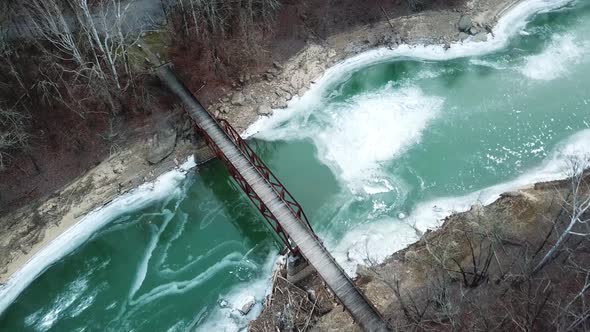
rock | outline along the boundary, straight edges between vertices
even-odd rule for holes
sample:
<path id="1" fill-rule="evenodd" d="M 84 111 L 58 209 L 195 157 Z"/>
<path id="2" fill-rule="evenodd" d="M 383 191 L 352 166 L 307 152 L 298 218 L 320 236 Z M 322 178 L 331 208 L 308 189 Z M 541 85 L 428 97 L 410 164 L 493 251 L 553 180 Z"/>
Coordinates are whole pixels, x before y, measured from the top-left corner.
<path id="1" fill-rule="evenodd" d="M 505 192 L 501 194 L 500 195 L 501 198 L 512 198 L 522 196 L 522 193 L 518 191 L 511 191 L 509 192 Z"/>
<path id="2" fill-rule="evenodd" d="M 487 41 L 487 34 L 482 32 L 474 36 L 473 40 L 479 42 L 483 42 Z"/>
<path id="3" fill-rule="evenodd" d="M 114 165 L 112 169 L 113 173 L 117 174 L 121 174 L 122 173 L 124 169 L 123 170 L 123 165 L 119 164 L 115 164 L 117 165 Z"/>
<path id="4" fill-rule="evenodd" d="M 404 255 L 404 259 L 407 261 L 415 261 L 417 259 L 418 255 L 415 251 L 409 250 L 407 251 L 406 251 Z"/>
<path id="5" fill-rule="evenodd" d="M 237 92 L 232 96 L 231 103 L 232 105 L 239 106 L 243 106 L 245 101 L 245 98 L 242 92 Z"/>
<path id="6" fill-rule="evenodd" d="M 467 40 L 465 39 L 469 38 L 469 34 L 468 34 L 464 32 L 460 32 L 459 35 L 459 39 L 462 41 Z"/>
<path id="7" fill-rule="evenodd" d="M 276 69 L 281 70 L 283 69 L 283 66 L 277 62 L 275 62 L 277 61 L 273 62 L 273 65 Z"/>
<path id="8" fill-rule="evenodd" d="M 459 30 L 463 32 L 468 32 L 471 28 L 473 25 L 473 23 L 470 16 L 466 15 L 462 15 L 460 19 L 458 25 Z"/>
<path id="9" fill-rule="evenodd" d="M 469 30 L 469 32 L 471 35 L 475 35 L 478 34 L 479 30 L 477 28 L 473 27 L 472 26 Z"/>
<path id="10" fill-rule="evenodd" d="M 379 41 L 375 35 L 376 34 L 369 34 L 365 42 L 371 46 L 376 45 L 380 42 Z"/>
<path id="11" fill-rule="evenodd" d="M 277 98 L 276 100 L 272 102 L 272 108 L 277 109 L 282 108 L 286 108 L 288 105 L 286 100 L 282 98 Z"/>
<path id="12" fill-rule="evenodd" d="M 223 114 L 225 114 L 229 113 L 229 107 L 225 106 L 221 106 L 218 111 Z"/>
<path id="13" fill-rule="evenodd" d="M 263 115 L 268 115 L 272 114 L 272 109 L 270 105 L 266 104 L 263 104 L 259 106 L 257 110 L 258 114 Z"/>
<path id="14" fill-rule="evenodd" d="M 190 137 L 194 132 L 193 124 L 190 118 L 187 118 L 183 123 L 182 127 L 180 129 L 181 136 L 185 138 L 188 137 Z"/>
<path id="15" fill-rule="evenodd" d="M 242 302 L 241 308 L 238 310 L 240 311 L 242 315 L 246 315 L 249 313 L 256 303 L 256 299 L 253 296 L 249 295 L 251 296 L 247 296 Z"/>
<path id="16" fill-rule="evenodd" d="M 285 90 L 279 90 L 281 91 L 276 91 L 275 94 L 279 97 L 286 99 L 287 101 L 292 99 L 292 95 L 287 91 Z"/>
<path id="17" fill-rule="evenodd" d="M 160 162 L 174 151 L 177 135 L 175 128 L 169 123 L 168 123 L 156 133 L 148 143 L 148 147 L 146 159 L 151 164 L 156 164 Z"/>
<path id="18" fill-rule="evenodd" d="M 229 305 L 227 301 L 222 299 L 222 301 L 221 299 L 218 303 L 221 308 L 227 308 Z"/>
<path id="19" fill-rule="evenodd" d="M 299 89 L 303 86 L 302 79 L 297 74 L 294 74 L 291 78 L 289 82 L 293 90 L 297 90 Z"/>

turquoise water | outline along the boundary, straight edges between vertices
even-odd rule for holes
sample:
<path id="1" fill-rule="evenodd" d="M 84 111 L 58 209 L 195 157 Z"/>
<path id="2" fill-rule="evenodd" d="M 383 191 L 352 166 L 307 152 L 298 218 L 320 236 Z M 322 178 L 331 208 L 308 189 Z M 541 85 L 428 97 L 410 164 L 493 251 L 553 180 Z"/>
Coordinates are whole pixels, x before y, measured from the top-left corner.
<path id="1" fill-rule="evenodd" d="M 542 178 L 559 176 L 566 153 L 590 153 L 590 89 L 587 79 L 590 75 L 590 4 L 581 1 L 555 11 L 541 13 L 509 39 L 508 44 L 487 54 L 439 61 L 387 57 L 338 72 L 335 79 L 321 81 L 303 99 L 293 102 L 289 109 L 261 122 L 251 143 L 306 210 L 317 232 L 348 271 L 371 256 L 380 259 L 417 238 L 412 226 L 422 229 L 436 225 L 438 217 L 479 200 L 486 200 L 500 189 Z M 235 186 L 219 161 L 193 169 L 167 197 L 140 209 L 130 206 L 127 212 L 114 214 L 111 222 L 80 247 L 48 268 L 0 315 L 0 331 L 60 331 L 129 330 L 179 331 L 195 328 L 199 330 L 237 330 L 259 312 L 272 266 L 281 248 L 261 218 Z M 259 303 L 247 316 L 237 310 L 252 297 Z"/>

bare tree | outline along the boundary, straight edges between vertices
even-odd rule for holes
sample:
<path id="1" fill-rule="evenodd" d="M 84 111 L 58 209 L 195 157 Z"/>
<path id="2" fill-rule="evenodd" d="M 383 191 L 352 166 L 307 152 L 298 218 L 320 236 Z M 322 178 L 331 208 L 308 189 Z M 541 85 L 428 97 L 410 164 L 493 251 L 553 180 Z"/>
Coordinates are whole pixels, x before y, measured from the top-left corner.
<path id="1" fill-rule="evenodd" d="M 556 242 L 552 244 L 548 251 L 532 270 L 531 274 L 535 274 L 538 272 L 556 257 L 561 250 L 564 244 L 573 236 L 587 237 L 590 236 L 590 218 L 587 214 L 590 208 L 590 203 L 589 186 L 586 182 L 585 171 L 590 165 L 590 158 L 587 156 L 582 158 L 574 157 L 570 158 L 568 162 L 570 171 L 571 197 L 571 202 L 565 199 L 563 203 L 563 208 L 569 212 L 569 219 L 566 227 L 559 236 Z"/>
<path id="2" fill-rule="evenodd" d="M 248 36 L 248 29 L 258 21 L 268 22 L 271 18 L 273 13 L 279 8 L 280 4 L 278 0 L 245 0 L 241 1 L 219 0 L 177 0 L 174 6 L 181 15 L 183 20 L 185 33 L 191 30 L 197 35 L 206 37 L 211 34 L 215 35 L 218 34 L 225 35 L 234 22 L 233 20 L 237 19 L 242 33 Z"/>
<path id="3" fill-rule="evenodd" d="M 4 109 L 0 108 L 0 170 L 4 170 L 10 157 L 10 152 L 17 149 L 21 149 L 27 146 L 30 137 L 25 130 L 26 124 L 25 120 L 27 118 L 25 114 L 11 109 Z"/>
<path id="4" fill-rule="evenodd" d="M 140 33 L 126 28 L 125 24 L 130 2 L 124 3 L 120 0 L 105 0 L 91 1 L 92 5 L 86 0 L 30 0 L 22 4 L 22 11 L 29 20 L 32 30 L 31 34 L 39 39 L 38 46 L 46 55 L 54 69 L 47 70 L 54 74 L 46 74 L 44 80 L 50 82 L 41 88 L 61 84 L 69 96 L 61 99 L 77 100 L 76 92 L 80 89 L 91 90 L 113 110 L 117 107 L 114 99 L 128 88 L 133 76 L 128 60 L 130 47 Z"/>

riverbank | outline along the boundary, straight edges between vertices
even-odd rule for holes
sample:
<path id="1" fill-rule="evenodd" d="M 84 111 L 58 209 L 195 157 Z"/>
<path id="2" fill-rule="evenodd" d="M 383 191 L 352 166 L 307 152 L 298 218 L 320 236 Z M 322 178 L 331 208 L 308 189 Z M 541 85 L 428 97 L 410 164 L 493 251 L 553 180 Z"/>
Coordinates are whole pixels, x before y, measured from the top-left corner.
<path id="1" fill-rule="evenodd" d="M 273 109 L 284 108 L 294 96 L 301 96 L 327 68 L 358 53 L 381 46 L 395 47 L 398 43 L 417 44 L 447 44 L 467 37 L 458 30 L 458 22 L 463 14 L 474 16 L 474 38 L 484 39 L 485 27 L 495 22 L 500 12 L 513 2 L 506 0 L 487 0 L 470 2 L 454 9 L 432 10 L 360 27 L 328 37 L 324 40 L 312 41 L 294 56 L 281 63 L 277 63 L 258 79 L 244 78 L 243 85 L 237 87 L 208 108 L 220 117 L 228 120 L 239 130 L 243 131 L 261 116 L 271 114 Z M 122 193 L 127 192 L 143 183 L 152 181 L 160 175 L 176 167 L 192 153 L 192 146 L 186 133 L 191 130 L 190 123 L 175 123 L 178 139 L 174 139 L 173 152 L 154 165 L 146 160 L 146 142 L 138 141 L 116 153 L 44 201 L 38 201 L 0 217 L 0 283 L 4 283 L 31 258 L 49 243 L 91 211 L 106 204 Z"/>
<path id="2" fill-rule="evenodd" d="M 445 218 L 437 230 L 425 232 L 419 241 L 395 253 L 380 264 L 371 264 L 371 258 L 357 272 L 356 283 L 396 330 L 424 329 L 439 330 L 475 330 L 495 328 L 509 331 L 523 323 L 533 330 L 548 330 L 560 323 L 575 321 L 568 316 L 580 310 L 578 301 L 588 289 L 587 274 L 577 269 L 588 261 L 588 241 L 573 239 L 564 244 L 559 255 L 541 270 L 535 271 L 535 265 L 552 246 L 570 220 L 570 211 L 563 202 L 572 203 L 572 182 L 570 179 L 537 183 L 533 186 L 501 194 L 499 198 L 489 205 L 473 205 L 467 212 L 455 213 Z M 322 292 L 322 281 L 314 274 L 295 286 L 285 280 L 286 273 L 283 268 L 277 272 L 267 306 L 259 318 L 250 324 L 250 331 L 264 331 L 274 326 L 288 326 L 313 331 L 361 331 L 345 310 L 335 301 L 330 293 Z M 577 198 L 584 199 L 589 195 L 590 172 L 585 172 Z"/>
<path id="3" fill-rule="evenodd" d="M 394 18 L 377 23 L 354 28 L 352 30 L 331 36 L 324 40 L 311 43 L 284 64 L 275 63 L 263 76 L 264 80 L 248 84 L 211 105 L 209 109 L 231 122 L 234 127 L 241 131 L 245 130 L 261 116 L 267 116 L 277 109 L 286 108 L 292 99 L 301 97 L 328 69 L 336 64 L 368 50 L 383 47 L 394 49 L 401 45 L 412 47 L 414 45 L 444 45 L 447 50 L 454 43 L 467 40 L 484 41 L 491 37 L 491 30 L 503 13 L 519 1 L 517 0 L 472 0 L 456 7 L 439 10 L 429 10 L 411 15 Z M 459 23 L 463 16 L 469 27 L 463 27 L 466 32 L 460 30 Z M 246 134 L 253 135 L 254 131 Z"/>

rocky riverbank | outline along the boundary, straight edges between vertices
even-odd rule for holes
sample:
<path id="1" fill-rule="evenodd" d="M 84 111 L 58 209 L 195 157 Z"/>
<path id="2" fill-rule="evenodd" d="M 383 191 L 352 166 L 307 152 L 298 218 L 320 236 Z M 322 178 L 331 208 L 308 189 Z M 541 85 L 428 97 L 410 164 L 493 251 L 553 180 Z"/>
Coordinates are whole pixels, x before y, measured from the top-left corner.
<path id="1" fill-rule="evenodd" d="M 260 116 L 269 116 L 274 110 L 285 108 L 294 96 L 302 96 L 326 70 L 335 64 L 362 52 L 379 47 L 395 48 L 399 44 L 420 45 L 438 44 L 450 48 L 452 43 L 469 39 L 485 41 L 498 19 L 505 10 L 519 1 L 516 0 L 473 0 L 453 9 L 422 12 L 383 21 L 379 23 L 358 27 L 350 31 L 332 36 L 320 42 L 312 42 L 284 64 L 276 63 L 260 77 L 244 76 L 240 78 L 241 86 L 210 106 L 210 110 L 220 117 L 229 120 L 238 130 L 244 130 Z"/>
<path id="2" fill-rule="evenodd" d="M 440 331 L 455 330 L 468 331 L 496 329 L 501 330 L 514 330 L 524 325 L 531 330 L 550 330 L 561 324 L 575 323 L 575 312 L 587 310 L 579 301 L 589 289 L 587 265 L 590 259 L 590 243 L 582 238 L 570 239 L 563 244 L 555 258 L 541 270 L 536 270 L 537 264 L 556 242 L 570 221 L 573 196 L 583 201 L 590 193 L 590 173 L 586 172 L 577 195 L 572 192 L 572 181 L 566 180 L 538 183 L 531 187 L 502 194 L 499 199 L 487 206 L 475 205 L 468 211 L 446 217 L 441 227 L 423 234 L 419 241 L 394 254 L 381 264 L 372 264 L 368 258 L 366 266 L 359 266 L 356 282 L 395 330 L 431 330 Z M 330 292 L 324 292 L 321 280 L 314 274 L 296 285 L 286 282 L 284 269 L 278 271 L 265 309 L 259 318 L 250 324 L 250 331 L 267 331 L 279 326 L 280 330 L 343 331 L 361 331 L 346 311 L 335 300 Z"/>

